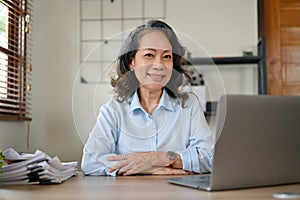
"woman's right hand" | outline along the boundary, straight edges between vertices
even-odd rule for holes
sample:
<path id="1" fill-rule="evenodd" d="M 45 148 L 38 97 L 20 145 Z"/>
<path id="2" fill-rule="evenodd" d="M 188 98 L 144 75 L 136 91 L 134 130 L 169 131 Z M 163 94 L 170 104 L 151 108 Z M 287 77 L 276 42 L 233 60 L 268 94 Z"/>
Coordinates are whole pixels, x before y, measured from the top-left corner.
<path id="1" fill-rule="evenodd" d="M 144 152 L 146 153 L 141 153 L 123 154 L 119 155 L 111 156 L 107 159 L 110 161 L 118 161 L 114 166 L 110 167 L 109 172 L 111 173 L 114 171 L 118 171 L 117 174 L 120 175 L 146 174 L 167 175 L 185 175 L 190 173 L 183 170 L 179 168 L 174 169 L 176 168 L 165 167 L 169 164 L 169 160 L 166 155 L 166 152 Z"/>

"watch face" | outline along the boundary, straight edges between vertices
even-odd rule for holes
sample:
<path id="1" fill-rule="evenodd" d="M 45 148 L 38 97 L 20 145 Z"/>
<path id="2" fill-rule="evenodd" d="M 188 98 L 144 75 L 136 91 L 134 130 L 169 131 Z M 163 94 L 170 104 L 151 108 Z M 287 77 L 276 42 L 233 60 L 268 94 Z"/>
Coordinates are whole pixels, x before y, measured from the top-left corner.
<path id="1" fill-rule="evenodd" d="M 175 160 L 177 158 L 177 154 L 176 153 L 172 151 L 168 151 L 167 154 L 168 158 L 171 160 Z"/>

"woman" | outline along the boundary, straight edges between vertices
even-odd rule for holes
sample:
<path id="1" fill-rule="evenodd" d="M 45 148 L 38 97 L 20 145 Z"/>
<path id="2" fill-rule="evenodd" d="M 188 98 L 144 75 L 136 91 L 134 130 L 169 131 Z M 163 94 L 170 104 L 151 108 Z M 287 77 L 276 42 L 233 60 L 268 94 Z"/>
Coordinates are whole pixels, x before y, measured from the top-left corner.
<path id="1" fill-rule="evenodd" d="M 84 147 L 82 162 L 82 170 L 84 174 L 95 175 L 109 175 L 113 176 L 120 175 L 145 174 L 175 174 L 206 173 L 211 171 L 211 152 L 213 145 L 210 133 L 198 100 L 194 95 L 184 92 L 183 87 L 187 85 L 189 80 L 187 73 L 182 68 L 184 49 L 180 44 L 176 35 L 170 26 L 160 20 L 152 20 L 138 27 L 131 32 L 124 43 L 118 58 L 117 76 L 112 79 L 112 85 L 115 89 L 116 97 L 105 104 L 101 108 L 95 125 L 89 136 L 88 140 Z"/>

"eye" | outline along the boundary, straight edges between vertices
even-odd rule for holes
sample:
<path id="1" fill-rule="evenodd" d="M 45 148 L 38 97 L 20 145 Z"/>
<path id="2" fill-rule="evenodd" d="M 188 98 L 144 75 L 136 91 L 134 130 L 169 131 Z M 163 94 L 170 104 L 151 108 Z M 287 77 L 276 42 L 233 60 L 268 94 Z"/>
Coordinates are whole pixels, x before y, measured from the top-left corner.
<path id="1" fill-rule="evenodd" d="M 147 53 L 143 56 L 148 57 L 149 57 L 149 58 L 154 56 L 154 55 L 150 53 Z"/>
<path id="2" fill-rule="evenodd" d="M 172 59 L 172 55 L 168 55 L 170 54 L 166 55 L 163 57 L 167 59 Z"/>

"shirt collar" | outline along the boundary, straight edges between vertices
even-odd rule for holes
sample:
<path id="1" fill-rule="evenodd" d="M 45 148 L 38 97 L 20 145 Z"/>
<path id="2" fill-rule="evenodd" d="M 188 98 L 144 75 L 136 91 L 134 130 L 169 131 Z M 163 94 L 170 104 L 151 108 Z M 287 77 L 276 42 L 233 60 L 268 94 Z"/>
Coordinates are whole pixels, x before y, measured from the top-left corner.
<path id="1" fill-rule="evenodd" d="M 137 91 L 135 91 L 131 98 L 129 100 L 129 106 L 130 112 L 131 112 L 137 109 L 142 109 L 142 108 L 140 104 L 138 95 Z"/>
<path id="2" fill-rule="evenodd" d="M 161 107 L 174 112 L 175 110 L 176 104 L 178 104 L 178 100 L 174 99 L 168 95 L 168 94 L 164 88 L 163 91 L 162 95 L 160 99 L 160 101 L 156 109 L 160 109 Z M 135 111 L 133 110 L 139 109 L 143 110 L 142 106 L 141 105 L 139 100 L 138 93 L 136 90 L 135 93 L 134 93 L 129 101 L 129 106 L 130 112 Z"/>

